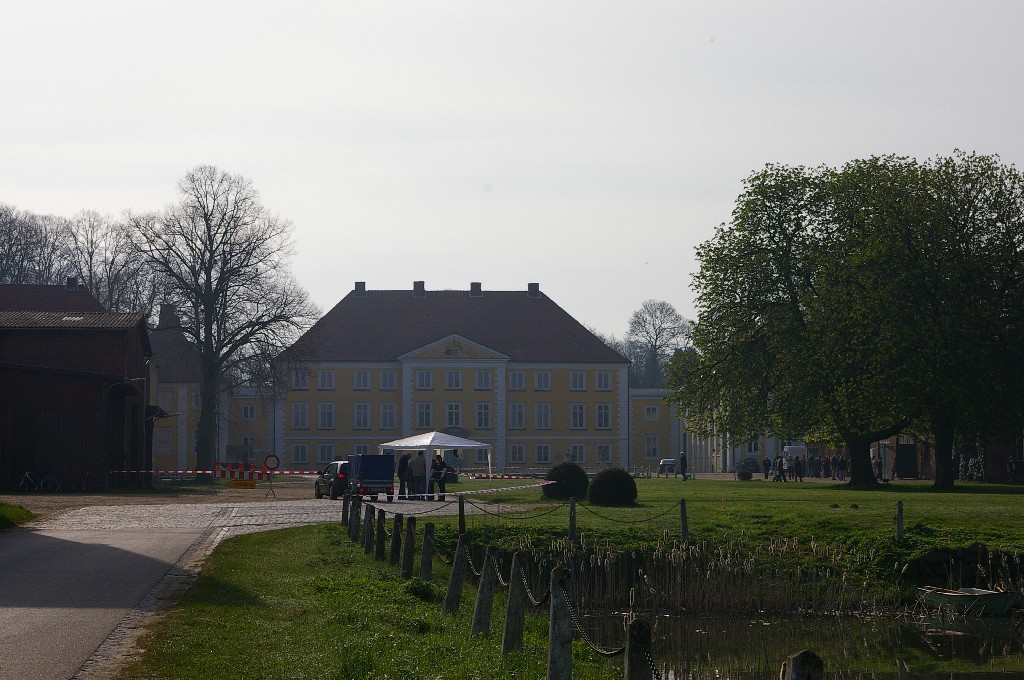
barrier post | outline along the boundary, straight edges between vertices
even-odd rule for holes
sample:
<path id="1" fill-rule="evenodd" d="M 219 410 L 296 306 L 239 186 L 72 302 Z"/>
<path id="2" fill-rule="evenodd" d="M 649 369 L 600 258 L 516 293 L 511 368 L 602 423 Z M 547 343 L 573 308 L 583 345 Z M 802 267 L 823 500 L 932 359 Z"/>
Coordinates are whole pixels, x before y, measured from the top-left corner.
<path id="1" fill-rule="evenodd" d="M 342 522 L 345 526 L 349 526 L 350 499 L 350 495 L 347 493 L 343 495 L 342 516 Z"/>
<path id="2" fill-rule="evenodd" d="M 681 530 L 682 542 L 684 545 L 689 543 L 688 523 L 686 505 L 685 499 L 681 499 L 680 504 L 680 514 Z"/>
<path id="3" fill-rule="evenodd" d="M 571 646 L 573 633 L 568 599 L 571 595 L 570 570 L 562 567 L 557 567 L 551 571 L 550 584 L 549 647 L 548 651 L 547 680 L 572 680 L 572 650 Z"/>
<path id="4" fill-rule="evenodd" d="M 401 536 L 403 524 L 403 515 L 399 513 L 394 516 L 393 524 L 392 539 L 389 562 L 392 566 L 396 566 L 400 563 L 401 554 L 402 536 Z"/>
<path id="5" fill-rule="evenodd" d="M 789 657 L 783 664 L 780 674 L 780 680 L 824 680 L 824 661 L 811 650 L 803 650 L 798 653 Z"/>
<path id="6" fill-rule="evenodd" d="M 360 533 L 360 526 L 362 506 L 362 497 L 356 496 L 350 516 L 350 535 L 353 542 L 358 542 Z"/>
<path id="7" fill-rule="evenodd" d="M 376 542 L 375 559 L 378 561 L 384 561 L 386 557 L 386 513 L 384 509 L 380 508 L 377 513 Z"/>
<path id="8" fill-rule="evenodd" d="M 460 494 L 458 497 L 459 533 L 460 537 L 466 533 L 465 497 Z"/>
<path id="9" fill-rule="evenodd" d="M 498 567 L 496 563 L 495 550 L 494 546 L 487 546 L 485 553 L 471 629 L 471 636 L 481 635 L 485 637 L 489 636 L 489 631 L 496 577 L 496 571 Z"/>
<path id="10" fill-rule="evenodd" d="M 569 520 L 568 539 L 570 544 L 574 544 L 576 539 L 576 501 L 574 497 L 570 497 L 569 504 Z"/>
<path id="11" fill-rule="evenodd" d="M 526 601 L 526 589 L 521 564 L 521 553 L 517 551 L 513 554 L 511 570 L 509 578 L 509 590 L 506 604 L 505 621 L 501 651 L 502 656 L 522 648 Z"/>
<path id="12" fill-rule="evenodd" d="M 423 541 L 419 571 L 419 578 L 427 583 L 432 580 L 432 569 L 434 549 L 434 536 L 435 526 L 431 521 L 424 524 Z"/>
<path id="13" fill-rule="evenodd" d="M 411 516 L 406 520 L 405 542 L 401 573 L 402 578 L 407 579 L 411 578 L 413 569 L 415 546 L 415 536 L 416 516 Z"/>
<path id="14" fill-rule="evenodd" d="M 451 569 L 450 578 L 446 594 L 444 606 L 444 612 L 447 614 L 454 614 L 457 610 L 460 603 L 463 585 L 466 577 L 467 565 L 467 557 L 464 536 L 460 536 L 458 544 Z"/>
<path id="15" fill-rule="evenodd" d="M 365 554 L 370 554 L 374 549 L 374 508 L 371 506 L 367 506 L 364 522 L 363 531 L 363 545 Z"/>
<path id="16" fill-rule="evenodd" d="M 645 619 L 635 618 L 628 627 L 625 651 L 624 680 L 651 680 L 653 674 L 649 653 L 651 641 L 651 630 L 650 625 Z"/>
<path id="17" fill-rule="evenodd" d="M 903 541 L 904 532 L 903 505 L 902 501 L 897 501 L 897 507 L 896 514 L 894 518 L 897 545 L 902 545 Z"/>

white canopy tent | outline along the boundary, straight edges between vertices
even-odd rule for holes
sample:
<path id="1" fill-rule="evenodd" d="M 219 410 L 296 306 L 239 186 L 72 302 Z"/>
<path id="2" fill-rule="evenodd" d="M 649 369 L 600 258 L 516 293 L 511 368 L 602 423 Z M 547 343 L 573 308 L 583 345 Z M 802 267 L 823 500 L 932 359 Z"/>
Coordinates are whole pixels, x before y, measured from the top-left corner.
<path id="1" fill-rule="evenodd" d="M 488 474 L 492 474 L 493 456 L 493 450 L 489 444 L 434 431 L 402 439 L 384 443 L 379 445 L 379 452 L 383 453 L 384 449 L 399 450 L 412 450 L 416 451 L 423 450 L 428 461 L 432 459 L 434 452 L 457 449 L 487 449 Z"/>

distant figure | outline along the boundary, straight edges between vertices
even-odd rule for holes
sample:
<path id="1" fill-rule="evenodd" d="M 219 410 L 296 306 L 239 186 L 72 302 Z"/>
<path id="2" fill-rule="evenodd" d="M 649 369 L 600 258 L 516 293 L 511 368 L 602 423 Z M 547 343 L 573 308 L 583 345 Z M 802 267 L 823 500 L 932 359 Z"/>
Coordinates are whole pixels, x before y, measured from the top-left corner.
<path id="1" fill-rule="evenodd" d="M 881 481 L 882 479 L 882 465 L 881 456 L 876 455 L 872 457 L 872 464 L 874 473 L 876 480 Z"/>
<path id="2" fill-rule="evenodd" d="M 1011 454 L 1007 462 L 1008 484 L 1015 484 L 1015 479 L 1016 465 L 1015 460 L 1012 454 Z"/>
<path id="3" fill-rule="evenodd" d="M 772 466 L 770 458 L 766 455 L 763 460 L 762 463 L 764 478 L 766 481 L 769 477 L 769 475 Z"/>
<path id="4" fill-rule="evenodd" d="M 405 497 L 408 493 L 408 468 L 410 460 L 410 455 L 408 451 L 405 451 L 399 459 L 397 466 L 397 476 L 399 480 L 399 486 L 398 497 L 401 498 Z"/>
<path id="5" fill-rule="evenodd" d="M 793 472 L 796 478 L 796 481 L 801 482 L 803 481 L 805 464 L 803 458 L 800 456 L 795 456 L 793 464 Z"/>
<path id="6" fill-rule="evenodd" d="M 687 458 L 685 454 L 681 453 L 679 461 L 679 466 L 684 482 L 687 478 L 687 471 L 688 463 Z"/>
<path id="7" fill-rule="evenodd" d="M 832 473 L 831 477 L 834 481 L 837 477 L 838 471 L 838 466 L 840 458 L 838 454 L 833 454 L 831 458 L 831 467 Z"/>
<path id="8" fill-rule="evenodd" d="M 437 500 L 445 501 L 447 466 L 441 453 L 437 453 L 434 460 L 431 465 L 431 485 L 436 485 L 438 489 L 438 494 L 433 497 Z"/>
<path id="9" fill-rule="evenodd" d="M 837 475 L 838 481 L 845 481 L 846 476 L 847 464 L 846 460 L 845 455 L 841 455 L 843 456 L 839 456 L 837 464 Z"/>
<path id="10" fill-rule="evenodd" d="M 409 463 L 408 471 L 412 481 L 410 492 L 419 500 L 424 500 L 424 496 L 426 492 L 426 474 L 427 466 L 423 450 L 417 452 L 417 457 L 411 460 Z"/>

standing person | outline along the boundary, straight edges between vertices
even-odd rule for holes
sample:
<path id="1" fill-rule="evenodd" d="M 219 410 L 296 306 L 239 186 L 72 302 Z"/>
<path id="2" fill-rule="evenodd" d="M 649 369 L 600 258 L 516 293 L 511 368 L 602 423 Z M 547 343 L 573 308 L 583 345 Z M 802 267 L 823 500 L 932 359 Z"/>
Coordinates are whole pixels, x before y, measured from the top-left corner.
<path id="1" fill-rule="evenodd" d="M 397 464 L 397 476 L 399 480 L 399 490 L 397 496 L 399 498 L 404 498 L 408 493 L 408 468 L 410 460 L 410 455 L 408 451 L 404 451 Z"/>
<path id="2" fill-rule="evenodd" d="M 772 466 L 774 471 L 773 480 L 774 482 L 778 482 L 782 481 L 782 455 L 776 455 Z"/>
<path id="3" fill-rule="evenodd" d="M 441 453 L 437 453 L 434 460 L 431 465 L 431 483 L 437 485 L 438 489 L 438 494 L 434 496 L 435 500 L 445 501 L 447 466 Z"/>
<path id="4" fill-rule="evenodd" d="M 882 462 L 881 455 L 872 455 L 872 465 L 875 478 L 878 482 L 882 480 Z"/>
<path id="5" fill-rule="evenodd" d="M 763 460 L 762 463 L 764 478 L 766 481 L 769 477 L 769 475 L 772 466 L 770 458 L 766 455 Z"/>
<path id="6" fill-rule="evenodd" d="M 685 453 L 681 453 L 679 463 L 680 471 L 684 482 L 687 478 L 687 472 L 688 462 Z"/>
<path id="7" fill-rule="evenodd" d="M 790 455 L 783 456 L 782 471 L 782 481 L 787 482 L 791 477 L 791 464 L 792 460 Z"/>
<path id="8" fill-rule="evenodd" d="M 414 495 L 419 500 L 424 500 L 424 496 L 426 492 L 426 476 L 427 466 L 423 450 L 417 451 L 417 456 L 409 461 L 408 471 L 412 481 L 410 495 Z"/>
<path id="9" fill-rule="evenodd" d="M 1015 484 L 1016 463 L 1012 453 L 1008 458 L 1007 463 L 1008 484 Z"/>
<path id="10" fill-rule="evenodd" d="M 832 472 L 831 479 L 835 480 L 837 476 L 838 470 L 838 465 L 839 459 L 839 455 L 834 453 L 831 458 L 831 468 Z"/>
<path id="11" fill-rule="evenodd" d="M 796 478 L 796 481 L 801 482 L 803 481 L 804 473 L 804 462 L 802 457 L 798 455 L 794 460 L 794 474 Z"/>
<path id="12" fill-rule="evenodd" d="M 838 481 L 845 481 L 846 472 L 847 468 L 847 463 L 845 455 L 840 455 L 837 463 L 838 471 Z"/>

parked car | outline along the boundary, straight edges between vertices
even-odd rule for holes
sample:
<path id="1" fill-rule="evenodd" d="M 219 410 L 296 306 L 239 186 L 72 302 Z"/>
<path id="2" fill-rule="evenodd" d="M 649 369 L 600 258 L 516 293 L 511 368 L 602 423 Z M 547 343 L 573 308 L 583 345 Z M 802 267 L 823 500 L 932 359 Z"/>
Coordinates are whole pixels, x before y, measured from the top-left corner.
<path id="1" fill-rule="evenodd" d="M 746 457 L 741 460 L 740 464 L 736 466 L 735 472 L 747 471 L 755 474 L 763 472 L 761 464 L 757 458 L 751 457 Z"/>
<path id="2" fill-rule="evenodd" d="M 660 474 L 675 474 L 677 461 L 672 458 L 666 458 L 660 460 L 658 472 Z"/>
<path id="3" fill-rule="evenodd" d="M 321 471 L 314 482 L 314 498 L 320 499 L 327 495 L 331 500 L 335 500 L 346 492 L 349 476 L 349 465 L 347 461 L 338 460 L 330 463 Z"/>

